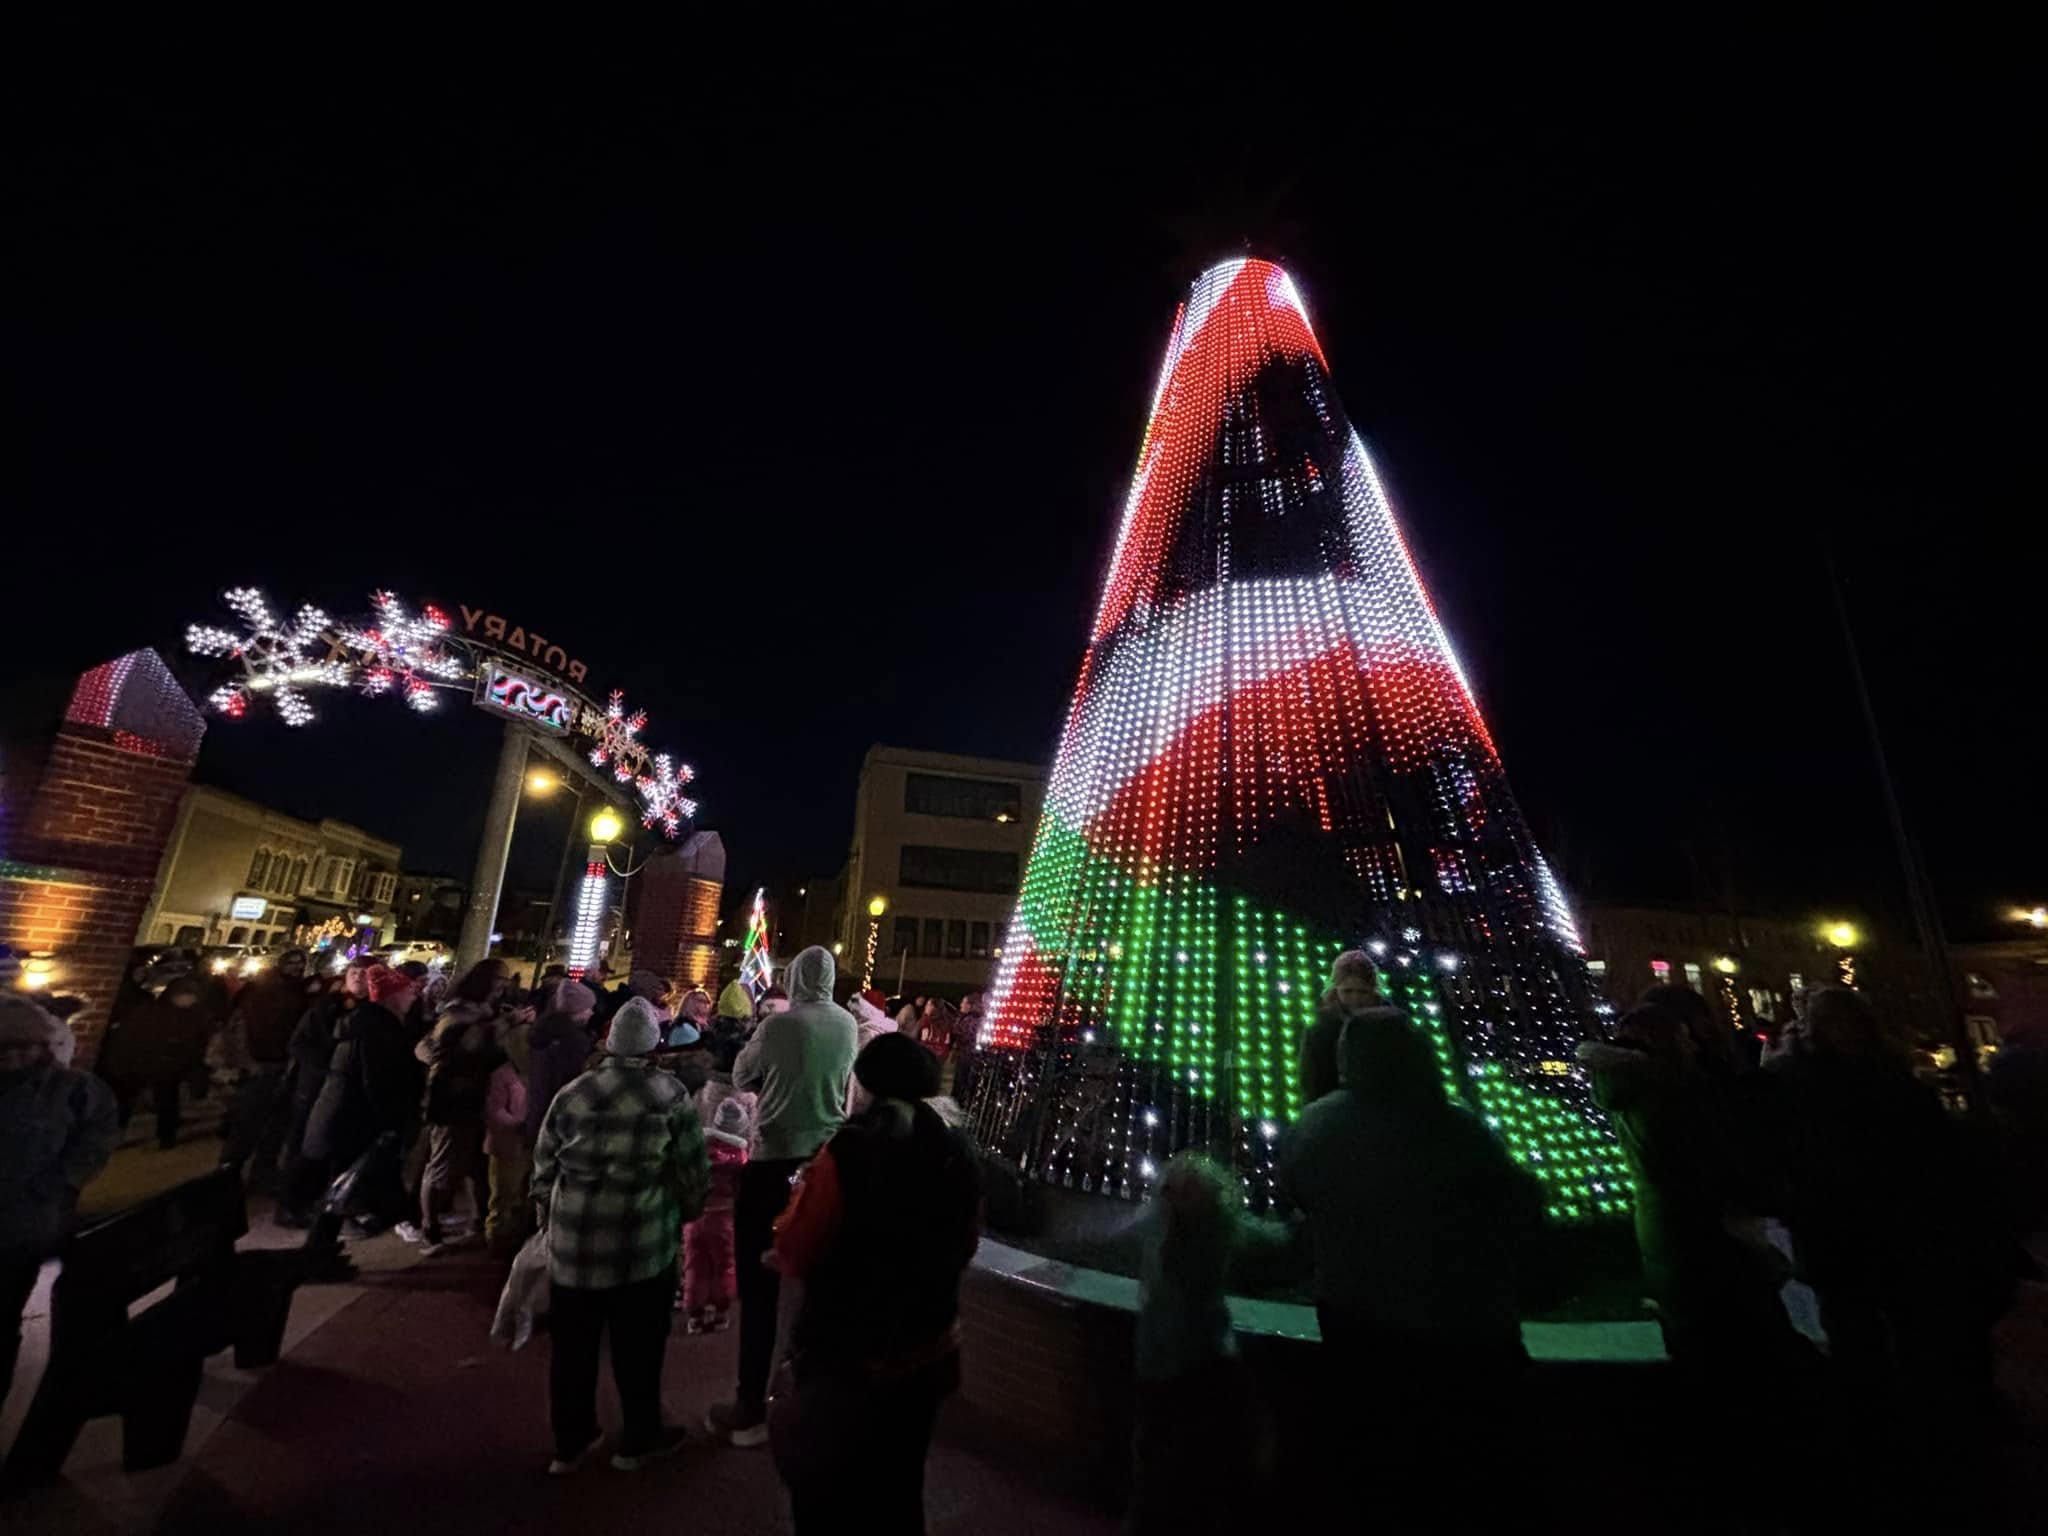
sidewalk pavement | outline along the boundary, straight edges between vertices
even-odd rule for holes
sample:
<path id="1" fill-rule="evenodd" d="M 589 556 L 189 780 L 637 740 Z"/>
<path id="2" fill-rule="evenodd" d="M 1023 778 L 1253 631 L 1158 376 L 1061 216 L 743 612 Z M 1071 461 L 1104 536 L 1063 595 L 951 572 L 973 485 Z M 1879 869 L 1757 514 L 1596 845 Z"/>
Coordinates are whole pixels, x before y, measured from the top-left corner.
<path id="1" fill-rule="evenodd" d="M 544 1334 L 515 1354 L 490 1344 L 487 1335 L 504 1267 L 479 1251 L 450 1251 L 426 1260 L 391 1235 L 349 1244 L 362 1272 L 354 1284 L 301 1289 L 282 1360 L 265 1372 L 237 1372 L 226 1354 L 209 1363 L 185 1458 L 171 1467 L 132 1477 L 120 1472 L 118 1420 L 91 1424 L 60 1486 L 0 1509 L 0 1523 L 88 1536 L 149 1530 L 217 1536 L 288 1529 L 295 1536 L 389 1528 L 454 1536 L 551 1525 L 626 1530 L 663 1526 L 740 1533 L 788 1531 L 787 1504 L 766 1449 L 741 1451 L 697 1441 L 674 1460 L 626 1475 L 598 1459 L 572 1479 L 548 1479 L 547 1344 Z M 929 1529 L 936 1533 L 1111 1533 L 1117 1519 L 1075 1501 L 1021 1459 L 967 1450 L 943 1418 L 926 1477 Z M 679 1322 L 668 1346 L 665 1392 L 673 1421 L 696 1427 L 710 1403 L 730 1396 L 737 1355 L 736 1331 L 688 1338 Z M 299 1240 L 252 1211 L 251 1243 L 273 1247 Z M 601 1392 L 600 1416 L 612 1431 L 619 1421 L 608 1378 Z M 848 1529 L 861 1528 L 860 1489 L 848 1488 Z M 25 1407 L 27 1380 L 14 1397 Z"/>

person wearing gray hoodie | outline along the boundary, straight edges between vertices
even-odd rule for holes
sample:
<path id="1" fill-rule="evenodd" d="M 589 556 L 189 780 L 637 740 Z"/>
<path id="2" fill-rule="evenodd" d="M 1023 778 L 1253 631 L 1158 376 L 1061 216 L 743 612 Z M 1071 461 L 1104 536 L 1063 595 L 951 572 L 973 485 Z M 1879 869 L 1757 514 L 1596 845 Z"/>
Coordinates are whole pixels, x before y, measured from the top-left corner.
<path id="1" fill-rule="evenodd" d="M 707 1428 L 739 1447 L 766 1443 L 766 1393 L 776 1342 L 779 1275 L 762 1261 L 774 1242 L 773 1223 L 788 1204 L 794 1178 L 843 1123 L 858 1031 L 854 1017 L 831 1000 L 837 971 L 830 950 L 812 945 L 793 958 L 785 979 L 792 1006 L 764 1018 L 733 1064 L 733 1087 L 757 1094 L 749 1161 L 740 1176 L 734 1210 L 735 1251 L 740 1309 L 740 1362 L 735 1402 L 711 1408 Z"/>

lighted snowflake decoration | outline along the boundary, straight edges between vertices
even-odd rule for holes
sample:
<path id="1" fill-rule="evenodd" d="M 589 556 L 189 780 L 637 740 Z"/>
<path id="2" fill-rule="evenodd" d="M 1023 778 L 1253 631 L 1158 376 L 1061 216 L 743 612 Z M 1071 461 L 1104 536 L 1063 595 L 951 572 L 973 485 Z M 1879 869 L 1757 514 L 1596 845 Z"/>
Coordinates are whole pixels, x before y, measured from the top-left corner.
<path id="1" fill-rule="evenodd" d="M 592 733 L 597 739 L 588 756 L 592 764 L 601 767 L 610 764 L 616 780 L 622 784 L 635 778 L 635 764 L 645 759 L 645 749 L 635 738 L 648 722 L 645 709 L 636 710 L 629 716 L 624 710 L 622 690 L 612 690 L 605 714 L 594 722 Z"/>
<path id="2" fill-rule="evenodd" d="M 427 604 L 415 618 L 392 592 L 380 590 L 370 596 L 376 618 L 375 626 L 344 631 L 343 642 L 358 653 L 362 692 L 375 697 L 396 691 L 415 712 L 432 712 L 440 703 L 434 682 L 452 682 L 463 678 L 468 670 L 463 660 L 444 644 L 451 625 L 446 613 Z"/>
<path id="3" fill-rule="evenodd" d="M 638 777 L 636 786 L 643 803 L 643 826 L 652 828 L 658 821 L 669 839 L 678 836 L 682 821 L 694 817 L 698 809 L 697 802 L 682 795 L 683 788 L 694 779 L 694 772 L 687 764 L 675 766 L 667 754 L 657 754 L 654 759 L 653 774 Z"/>
<path id="4" fill-rule="evenodd" d="M 201 656 L 230 656 L 242 665 L 242 677 L 215 689 L 207 702 L 220 713 L 239 718 L 244 715 L 254 694 L 269 694 L 281 718 L 290 726 L 304 726 L 315 717 L 302 688 L 341 685 L 348 680 L 348 668 L 340 660 L 311 654 L 332 622 L 323 611 L 310 605 L 302 606 L 287 627 L 278 621 L 265 595 L 258 588 L 240 587 L 224 593 L 224 602 L 243 623 L 239 631 L 198 624 L 187 627 L 187 648 Z"/>

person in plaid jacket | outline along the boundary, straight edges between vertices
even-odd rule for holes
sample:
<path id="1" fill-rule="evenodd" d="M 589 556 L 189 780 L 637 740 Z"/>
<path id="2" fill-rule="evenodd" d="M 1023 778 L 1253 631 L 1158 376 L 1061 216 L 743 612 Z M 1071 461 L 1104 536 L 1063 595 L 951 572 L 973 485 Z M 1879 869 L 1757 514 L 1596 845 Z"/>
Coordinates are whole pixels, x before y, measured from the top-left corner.
<path id="1" fill-rule="evenodd" d="M 563 1087 L 546 1113 L 534 1152 L 533 1187 L 539 1221 L 549 1237 L 552 1287 L 550 1399 L 556 1453 L 549 1473 L 562 1476 L 577 1469 L 600 1444 L 596 1397 L 600 1337 L 609 1329 L 614 1376 L 625 1420 L 612 1465 L 627 1472 L 681 1447 L 683 1434 L 661 1422 L 661 1374 L 675 1291 L 680 1228 L 701 1213 L 711 1183 L 705 1138 L 689 1091 L 679 1079 L 655 1068 L 652 1057 L 662 1044 L 662 1024 L 652 1006 L 638 997 L 622 1006 L 612 1021 L 603 1062 Z"/>

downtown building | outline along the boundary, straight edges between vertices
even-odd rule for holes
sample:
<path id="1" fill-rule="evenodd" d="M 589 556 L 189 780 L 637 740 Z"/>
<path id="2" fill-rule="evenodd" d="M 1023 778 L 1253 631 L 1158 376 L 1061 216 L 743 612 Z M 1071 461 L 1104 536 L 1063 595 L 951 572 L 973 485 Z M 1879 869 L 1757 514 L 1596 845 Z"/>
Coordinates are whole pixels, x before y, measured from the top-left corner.
<path id="1" fill-rule="evenodd" d="M 402 847 L 340 820 L 304 821 L 215 788 L 195 785 L 185 790 L 135 936 L 135 944 L 262 949 L 289 945 L 296 930 L 325 928 L 336 936 L 368 928 L 381 940 L 391 935 Z"/>
<path id="2" fill-rule="evenodd" d="M 877 745 L 868 749 L 859 778 L 848 864 L 835 886 L 834 940 L 841 976 L 860 980 L 871 926 L 877 943 L 872 984 L 885 992 L 940 996 L 956 1003 L 965 992 L 987 988 L 999 959 L 1044 800 L 1048 771 L 1043 765 Z M 870 911 L 877 897 L 884 905 L 878 919 Z"/>

